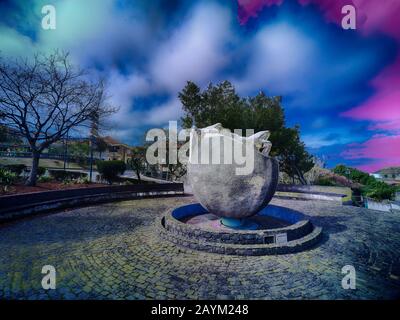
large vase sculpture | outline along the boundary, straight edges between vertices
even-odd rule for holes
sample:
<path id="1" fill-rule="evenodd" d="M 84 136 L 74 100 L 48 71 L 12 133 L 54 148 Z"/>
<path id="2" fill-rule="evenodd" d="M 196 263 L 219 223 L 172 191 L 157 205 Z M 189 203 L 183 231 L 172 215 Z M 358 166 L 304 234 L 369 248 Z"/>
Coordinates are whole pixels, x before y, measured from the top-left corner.
<path id="1" fill-rule="evenodd" d="M 192 129 L 190 139 L 190 145 L 188 167 L 188 180 L 192 188 L 194 195 L 203 207 L 213 214 L 222 218 L 222 223 L 233 228 L 242 226 L 243 219 L 255 215 L 269 203 L 275 192 L 278 182 L 279 168 L 277 160 L 268 156 L 272 144 L 268 141 L 269 131 L 262 131 L 248 137 L 241 136 L 232 132 L 218 124 L 202 129 Z"/>

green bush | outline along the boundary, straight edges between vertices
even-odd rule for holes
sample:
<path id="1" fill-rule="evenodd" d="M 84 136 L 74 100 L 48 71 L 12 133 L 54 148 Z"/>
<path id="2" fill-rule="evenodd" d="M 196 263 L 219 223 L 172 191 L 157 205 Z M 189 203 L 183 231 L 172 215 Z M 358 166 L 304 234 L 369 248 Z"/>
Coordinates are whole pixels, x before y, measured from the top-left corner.
<path id="1" fill-rule="evenodd" d="M 347 178 L 355 182 L 365 185 L 372 183 L 376 180 L 373 176 L 371 176 L 367 173 L 351 167 L 348 167 L 344 165 L 337 165 L 333 170 L 334 173 L 338 174 Z"/>
<path id="2" fill-rule="evenodd" d="M 53 181 L 53 178 L 48 176 L 40 176 L 37 181 L 40 183 L 45 183 Z"/>
<path id="3" fill-rule="evenodd" d="M 46 168 L 44 167 L 39 166 L 37 170 L 37 176 L 39 176 L 39 177 L 44 175 L 46 172 Z"/>
<path id="4" fill-rule="evenodd" d="M 106 181 L 110 184 L 117 179 L 119 175 L 121 175 L 125 172 L 126 168 L 126 164 L 122 161 L 116 160 L 112 160 L 114 161 L 97 161 L 97 168 L 103 179 L 108 180 Z"/>
<path id="5" fill-rule="evenodd" d="M 11 171 L 4 168 L 0 168 L 0 184 L 2 188 L 2 189 L 5 193 L 7 191 L 9 186 L 11 185 L 16 181 L 17 177 L 16 173 L 12 172 Z"/>
<path id="6" fill-rule="evenodd" d="M 51 177 L 58 181 L 73 180 L 85 177 L 86 175 L 85 173 L 79 172 L 68 171 L 58 170 L 49 170 L 49 173 Z"/>
<path id="7" fill-rule="evenodd" d="M 82 177 L 80 177 L 72 182 L 74 182 L 74 184 L 89 184 L 90 182 L 89 178 L 86 176 Z"/>
<path id="8" fill-rule="evenodd" d="M 382 181 L 377 180 L 375 177 L 369 175 L 369 174 L 354 168 L 348 167 L 344 165 L 338 165 L 332 170 L 336 173 L 346 177 L 354 182 L 357 182 L 363 185 L 361 189 L 361 194 L 365 197 L 371 198 L 379 201 L 387 199 L 393 199 L 396 191 L 396 187 L 389 185 Z"/>
<path id="9" fill-rule="evenodd" d="M 10 165 L 6 165 L 5 168 L 10 171 L 14 173 L 18 176 L 20 176 L 22 173 L 27 167 L 26 165 L 22 164 L 12 164 Z"/>
<path id="10" fill-rule="evenodd" d="M 335 180 L 334 182 L 330 177 L 324 176 L 322 176 L 318 178 L 317 179 L 314 183 L 317 185 L 324 186 L 336 186 Z"/>
<path id="11" fill-rule="evenodd" d="M 380 181 L 373 181 L 375 182 L 369 184 L 366 186 L 362 188 L 362 194 L 367 197 L 370 198 L 380 201 L 386 199 L 393 199 L 396 191 L 396 187 L 389 185 L 384 182 Z"/>

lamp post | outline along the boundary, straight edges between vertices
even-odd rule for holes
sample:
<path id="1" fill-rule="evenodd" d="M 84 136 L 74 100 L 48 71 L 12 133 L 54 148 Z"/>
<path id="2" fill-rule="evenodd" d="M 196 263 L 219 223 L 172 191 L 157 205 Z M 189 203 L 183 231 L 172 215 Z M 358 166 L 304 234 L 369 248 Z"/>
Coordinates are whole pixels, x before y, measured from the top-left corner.
<path id="1" fill-rule="evenodd" d="M 68 150 L 68 133 L 67 131 L 66 138 L 64 140 L 64 168 L 64 172 L 66 169 L 67 162 Z"/>
<path id="2" fill-rule="evenodd" d="M 92 182 L 93 166 L 93 151 L 94 137 L 95 139 L 94 135 L 91 135 L 90 138 L 90 170 L 89 179 L 90 183 Z"/>

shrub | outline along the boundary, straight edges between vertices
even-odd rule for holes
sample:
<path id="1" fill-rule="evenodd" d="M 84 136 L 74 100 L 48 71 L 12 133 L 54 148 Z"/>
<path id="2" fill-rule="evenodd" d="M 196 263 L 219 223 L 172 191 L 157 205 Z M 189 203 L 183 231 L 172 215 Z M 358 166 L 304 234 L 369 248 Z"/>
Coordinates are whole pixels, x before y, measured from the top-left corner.
<path id="1" fill-rule="evenodd" d="M 57 170 L 49 170 L 49 174 L 56 180 L 59 181 L 72 180 L 81 178 L 86 176 L 86 174 L 85 173 L 69 171 Z"/>
<path id="2" fill-rule="evenodd" d="M 2 188 L 2 191 L 6 192 L 7 191 L 9 186 L 11 185 L 16 181 L 17 177 L 16 173 L 12 172 L 9 170 L 2 168 L 0 168 L 0 184 Z"/>
<path id="3" fill-rule="evenodd" d="M 345 177 L 334 173 L 328 172 L 320 175 L 315 179 L 314 184 L 318 185 L 327 186 L 338 186 L 354 188 L 358 186 L 358 185 L 349 180 Z"/>
<path id="4" fill-rule="evenodd" d="M 38 178 L 38 182 L 41 183 L 45 183 L 53 181 L 53 178 L 48 176 L 41 176 Z"/>
<path id="5" fill-rule="evenodd" d="M 374 199 L 379 201 L 387 199 L 393 199 L 396 191 L 396 187 L 389 185 L 382 181 L 380 181 L 366 173 L 354 168 L 343 166 L 345 165 L 339 165 L 334 168 L 334 172 L 350 179 L 354 182 L 357 182 L 364 186 L 361 189 L 361 194 L 366 197 Z"/>
<path id="6" fill-rule="evenodd" d="M 74 183 L 77 184 L 89 184 L 90 182 L 89 178 L 86 176 L 82 177 L 77 178 L 79 179 L 74 180 Z"/>
<path id="7" fill-rule="evenodd" d="M 367 197 L 370 198 L 380 201 L 386 199 L 393 199 L 396 191 L 396 187 L 389 185 L 384 182 L 380 181 L 374 181 L 374 182 L 362 188 L 362 194 Z"/>
<path id="8" fill-rule="evenodd" d="M 26 165 L 22 164 L 12 164 L 10 165 L 6 165 L 5 168 L 10 171 L 14 173 L 18 176 L 20 176 L 22 173 L 27 167 Z"/>
<path id="9" fill-rule="evenodd" d="M 117 179 L 119 175 L 121 175 L 125 172 L 126 168 L 126 164 L 122 161 L 116 160 L 112 160 L 114 161 L 98 161 L 97 164 L 97 168 L 103 179 L 108 180 L 106 181 L 110 184 Z"/>
<path id="10" fill-rule="evenodd" d="M 326 186 L 336 186 L 336 184 L 331 177 L 325 176 L 321 176 L 316 179 L 314 183 L 315 185 Z"/>
<path id="11" fill-rule="evenodd" d="M 345 166 L 346 165 L 337 165 L 333 170 L 333 172 L 337 174 L 345 177 L 353 181 L 361 184 L 366 185 L 375 181 L 376 180 L 374 177 L 369 175 L 369 174 L 354 168 Z"/>
<path id="12" fill-rule="evenodd" d="M 46 172 L 46 168 L 44 167 L 40 167 L 40 165 L 37 169 L 37 176 L 39 176 L 39 177 L 44 175 Z"/>

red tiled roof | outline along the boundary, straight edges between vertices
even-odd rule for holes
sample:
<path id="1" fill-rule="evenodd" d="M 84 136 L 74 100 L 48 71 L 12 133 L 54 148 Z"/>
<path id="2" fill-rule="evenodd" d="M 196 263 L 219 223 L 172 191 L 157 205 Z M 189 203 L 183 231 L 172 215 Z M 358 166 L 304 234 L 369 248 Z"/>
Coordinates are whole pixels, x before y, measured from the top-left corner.
<path id="1" fill-rule="evenodd" d="M 119 141 L 110 136 L 105 136 L 107 137 L 102 137 L 100 138 L 104 140 L 102 141 L 105 141 L 108 145 L 117 146 L 123 146 L 127 148 L 133 148 L 131 147 L 130 146 Z"/>

